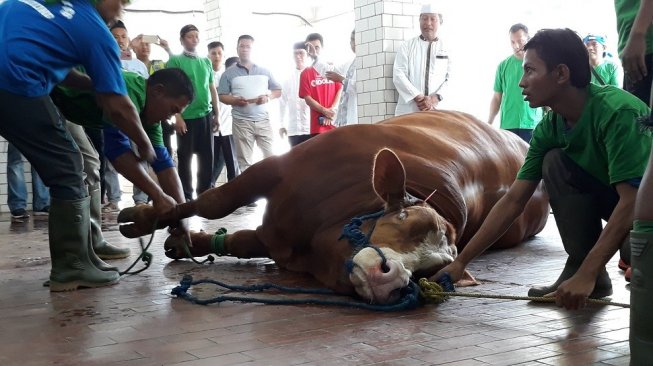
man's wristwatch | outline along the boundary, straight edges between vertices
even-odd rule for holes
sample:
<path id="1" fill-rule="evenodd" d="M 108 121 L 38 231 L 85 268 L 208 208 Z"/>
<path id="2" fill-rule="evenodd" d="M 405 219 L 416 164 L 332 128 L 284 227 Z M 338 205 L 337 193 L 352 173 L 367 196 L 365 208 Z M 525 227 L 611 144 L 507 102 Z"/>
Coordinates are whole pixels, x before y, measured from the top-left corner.
<path id="1" fill-rule="evenodd" d="M 444 100 L 443 99 L 443 97 L 439 94 L 435 94 L 436 98 L 440 101 Z"/>

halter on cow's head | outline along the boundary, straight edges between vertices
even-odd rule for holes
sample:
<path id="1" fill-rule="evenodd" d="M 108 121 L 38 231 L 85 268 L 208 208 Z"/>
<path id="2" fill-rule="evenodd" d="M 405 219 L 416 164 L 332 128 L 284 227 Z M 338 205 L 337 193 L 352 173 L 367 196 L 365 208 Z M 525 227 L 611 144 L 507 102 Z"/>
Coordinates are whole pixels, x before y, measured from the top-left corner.
<path id="1" fill-rule="evenodd" d="M 354 254 L 352 270 L 349 277 L 357 293 L 366 300 L 377 303 L 391 303 L 398 300 L 402 289 L 407 286 L 411 275 L 418 274 L 424 276 L 432 275 L 438 270 L 453 261 L 457 254 L 455 243 L 454 228 L 430 206 L 423 201 L 412 199 L 406 192 L 406 175 L 403 165 L 396 154 L 388 149 L 382 149 L 375 157 L 373 172 L 373 186 L 376 193 L 385 203 L 385 214 L 378 219 L 370 238 L 370 244 L 378 248 L 367 247 Z"/>

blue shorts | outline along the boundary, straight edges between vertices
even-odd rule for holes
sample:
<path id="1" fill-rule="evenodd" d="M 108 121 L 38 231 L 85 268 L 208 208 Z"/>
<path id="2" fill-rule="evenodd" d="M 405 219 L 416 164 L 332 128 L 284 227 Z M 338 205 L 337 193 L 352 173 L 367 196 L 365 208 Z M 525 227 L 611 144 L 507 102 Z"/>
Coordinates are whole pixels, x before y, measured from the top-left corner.
<path id="1" fill-rule="evenodd" d="M 130 141 L 126 134 L 117 128 L 112 126 L 106 126 L 103 128 L 104 140 L 104 155 L 112 162 L 125 153 L 132 152 Z M 165 146 L 154 146 L 156 157 L 154 161 L 150 164 L 156 174 L 157 173 L 175 166 L 174 163 Z"/>

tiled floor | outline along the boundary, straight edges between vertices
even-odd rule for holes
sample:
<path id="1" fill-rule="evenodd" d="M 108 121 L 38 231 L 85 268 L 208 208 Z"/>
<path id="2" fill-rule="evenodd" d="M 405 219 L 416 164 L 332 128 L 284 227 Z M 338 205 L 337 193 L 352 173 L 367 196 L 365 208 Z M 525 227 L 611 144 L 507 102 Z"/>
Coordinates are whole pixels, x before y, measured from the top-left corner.
<path id="1" fill-rule="evenodd" d="M 629 310 L 616 307 L 592 307 L 579 311 L 565 311 L 548 304 L 537 304 L 521 301 L 454 298 L 445 303 L 400 313 L 381 313 L 345 308 L 310 306 L 274 306 L 230 302 L 207 306 L 193 305 L 170 296 L 170 290 L 177 285 L 183 274 L 191 274 L 196 278 L 210 278 L 233 284 L 270 282 L 293 286 L 319 286 L 312 279 L 279 270 L 270 260 L 242 260 L 219 258 L 213 264 L 197 265 L 187 261 L 171 262 L 162 253 L 165 232 L 156 233 L 152 268 L 139 275 L 124 277 L 118 285 L 107 288 L 52 294 L 40 284 L 48 277 L 47 221 L 31 220 L 25 223 L 9 223 L 6 214 L 0 225 L 0 365 L 371 365 L 629 365 L 628 331 Z M 524 295 L 529 285 L 553 281 L 565 260 L 552 218 L 544 232 L 517 249 L 489 253 L 473 263 L 471 269 L 483 285 L 460 291 Z M 256 226 L 262 214 L 263 204 L 256 208 L 241 209 L 221 222 L 192 221 L 195 229 L 215 230 L 223 225 L 230 230 Z M 614 259 L 609 266 L 615 290 L 614 301 L 629 303 L 629 292 Z M 110 241 L 131 247 L 135 258 L 139 242 L 122 238 L 116 230 L 114 214 L 105 218 L 106 236 Z M 197 294 L 205 298 L 216 295 L 214 288 L 204 287 Z M 130 261 L 122 260 L 114 263 L 125 268 Z"/>

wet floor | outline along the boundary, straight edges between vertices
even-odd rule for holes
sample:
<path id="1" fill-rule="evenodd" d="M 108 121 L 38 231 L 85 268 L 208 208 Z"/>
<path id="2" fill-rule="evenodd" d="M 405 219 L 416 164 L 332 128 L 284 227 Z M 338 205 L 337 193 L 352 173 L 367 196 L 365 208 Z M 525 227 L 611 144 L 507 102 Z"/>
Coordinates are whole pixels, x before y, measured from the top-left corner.
<path id="1" fill-rule="evenodd" d="M 197 279 L 207 278 L 237 285 L 271 283 L 299 287 L 320 287 L 319 283 L 306 276 L 281 270 L 269 259 L 240 260 L 218 256 L 214 262 L 200 265 L 187 261 L 171 261 L 163 255 L 164 230 L 156 233 L 152 247 L 153 263 L 148 270 L 138 275 L 123 277 L 116 286 L 65 293 L 50 293 L 41 283 L 48 278 L 50 265 L 47 238 L 47 220 L 32 218 L 21 223 L 11 222 L 6 214 L 0 217 L 0 365 L 393 365 L 628 365 L 629 310 L 610 306 L 595 306 L 579 311 L 566 311 L 549 304 L 536 304 L 522 301 L 454 298 L 440 305 L 428 305 L 415 310 L 396 313 L 383 313 L 347 308 L 319 306 L 282 306 L 227 302 L 207 306 L 195 305 L 169 295 L 185 274 Z M 518 248 L 488 253 L 472 264 L 471 271 L 483 284 L 458 291 L 524 295 L 530 285 L 553 282 L 564 262 L 565 258 L 552 217 L 543 233 Z M 192 219 L 192 229 L 211 231 L 224 227 L 231 231 L 257 227 L 265 205 L 262 201 L 257 208 L 242 208 L 223 220 L 209 222 L 198 218 Z M 115 214 L 107 214 L 104 223 L 105 237 L 112 243 L 131 247 L 131 258 L 110 262 L 124 269 L 139 255 L 139 241 L 123 238 L 117 230 Z M 614 258 L 608 267 L 615 291 L 612 301 L 629 303 L 629 291 Z M 202 299 L 222 295 L 225 291 L 204 285 L 191 291 Z M 293 300 L 297 296 L 280 297 Z"/>

